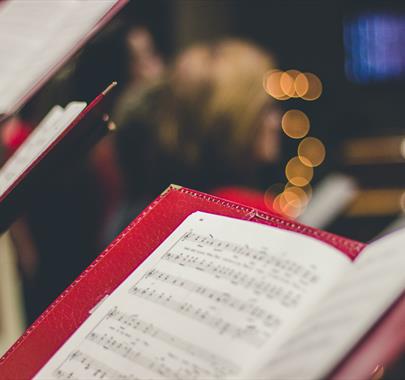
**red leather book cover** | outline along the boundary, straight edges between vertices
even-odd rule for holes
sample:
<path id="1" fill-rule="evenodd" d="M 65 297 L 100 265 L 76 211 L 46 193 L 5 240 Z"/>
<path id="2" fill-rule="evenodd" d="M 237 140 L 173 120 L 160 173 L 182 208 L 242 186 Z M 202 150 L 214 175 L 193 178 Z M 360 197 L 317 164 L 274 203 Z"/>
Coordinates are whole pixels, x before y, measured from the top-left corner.
<path id="1" fill-rule="evenodd" d="M 106 296 L 110 294 L 158 247 L 187 216 L 196 211 L 202 211 L 265 224 L 311 236 L 335 247 L 353 259 L 358 255 L 365 246 L 364 244 L 294 222 L 286 220 L 277 216 L 206 194 L 176 186 L 171 186 L 142 212 L 78 278 L 58 297 L 9 350 L 0 360 L 0 378 L 9 379 L 27 379 L 33 377 L 38 371 L 89 316 L 89 312 Z M 375 366 L 374 362 L 364 367 L 359 379 L 368 377 Z"/>

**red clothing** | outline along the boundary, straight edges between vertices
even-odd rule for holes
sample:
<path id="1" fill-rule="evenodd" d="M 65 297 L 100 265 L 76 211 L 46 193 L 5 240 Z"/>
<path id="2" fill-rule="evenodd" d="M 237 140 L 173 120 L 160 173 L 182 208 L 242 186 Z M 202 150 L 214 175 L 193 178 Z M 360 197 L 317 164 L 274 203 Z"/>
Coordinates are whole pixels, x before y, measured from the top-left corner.
<path id="1" fill-rule="evenodd" d="M 7 122 L 1 130 L 0 139 L 1 139 L 1 143 L 5 148 L 6 154 L 6 158 L 10 157 L 14 152 L 26 139 L 33 129 L 33 125 L 30 123 L 17 118 L 13 118 Z"/>

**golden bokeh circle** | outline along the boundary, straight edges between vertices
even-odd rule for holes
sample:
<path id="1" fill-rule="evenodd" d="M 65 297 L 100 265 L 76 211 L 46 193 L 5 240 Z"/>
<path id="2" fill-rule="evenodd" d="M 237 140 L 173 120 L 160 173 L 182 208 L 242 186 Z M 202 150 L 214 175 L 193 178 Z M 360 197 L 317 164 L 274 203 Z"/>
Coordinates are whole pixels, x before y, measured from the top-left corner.
<path id="1" fill-rule="evenodd" d="M 266 73 L 263 78 L 263 86 L 265 90 L 269 95 L 278 100 L 287 100 L 289 97 L 285 94 L 280 85 L 281 77 L 283 73 L 283 71 L 278 70 L 274 69 L 276 70 L 271 70 Z"/>
<path id="2" fill-rule="evenodd" d="M 298 147 L 298 156 L 301 162 L 305 165 L 311 167 L 316 167 L 320 165 L 324 161 L 326 154 L 326 149 L 323 143 L 319 139 L 312 137 L 308 137 L 301 141 Z"/>
<path id="3" fill-rule="evenodd" d="M 291 218 L 295 218 L 301 213 L 303 209 L 301 201 L 298 195 L 292 192 L 283 192 L 276 197 L 273 204 L 273 208 L 279 213 Z"/>
<path id="4" fill-rule="evenodd" d="M 308 134 L 310 127 L 310 123 L 309 119 L 305 113 L 299 110 L 295 109 L 291 109 L 286 112 L 283 116 L 281 122 L 282 128 L 285 134 L 290 137 L 296 139 L 302 138 Z"/>
<path id="5" fill-rule="evenodd" d="M 308 92 L 309 88 L 309 82 L 306 75 L 303 73 L 299 73 L 295 79 L 294 83 L 295 91 L 298 97 L 303 97 Z"/>
<path id="6" fill-rule="evenodd" d="M 290 195 L 293 194 L 295 198 L 298 198 L 300 203 L 300 207 L 304 208 L 309 202 L 310 198 L 306 191 L 303 188 L 295 186 L 288 186 L 290 187 L 286 187 L 284 192 L 286 197 L 292 196 Z"/>
<path id="7" fill-rule="evenodd" d="M 305 77 L 308 82 L 308 89 L 305 93 L 305 94 L 301 96 L 303 100 L 304 99 L 308 101 L 313 101 L 317 99 L 321 96 L 323 90 L 323 86 L 321 81 L 318 76 L 312 73 L 304 73 Z"/>
<path id="8" fill-rule="evenodd" d="M 300 71 L 291 69 L 282 73 L 280 79 L 280 87 L 284 94 L 289 97 L 298 97 L 297 93 L 295 89 L 295 81 L 298 76 L 298 75 L 302 73 Z"/>
<path id="9" fill-rule="evenodd" d="M 269 188 L 265 191 L 264 198 L 264 202 L 267 208 L 272 209 L 273 207 L 274 200 L 278 195 L 284 191 L 284 187 L 285 185 L 281 183 L 276 183 L 269 186 Z"/>
<path id="10" fill-rule="evenodd" d="M 308 183 L 307 185 L 300 187 L 298 187 L 294 185 L 289 182 L 287 182 L 285 186 L 285 190 L 287 190 L 291 188 L 294 189 L 298 189 L 305 192 L 305 194 L 307 201 L 306 203 L 310 203 L 309 202 L 312 197 L 312 191 L 313 193 L 312 186 Z M 300 194 L 301 194 L 299 190 L 298 192 Z M 292 191 L 296 191 L 298 190 L 294 190 Z"/>
<path id="11" fill-rule="evenodd" d="M 312 180 L 313 176 L 313 168 L 303 164 L 300 159 L 296 156 L 289 160 L 286 166 L 285 170 L 285 174 L 290 183 L 296 186 L 301 187 L 306 186 Z"/>

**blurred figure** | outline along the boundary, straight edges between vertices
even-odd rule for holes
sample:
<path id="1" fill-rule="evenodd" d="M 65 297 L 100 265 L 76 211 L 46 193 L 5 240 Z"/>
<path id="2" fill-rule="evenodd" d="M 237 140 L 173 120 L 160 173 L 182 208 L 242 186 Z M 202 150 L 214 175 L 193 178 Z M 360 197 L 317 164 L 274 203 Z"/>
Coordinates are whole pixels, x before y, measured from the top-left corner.
<path id="1" fill-rule="evenodd" d="M 164 66 L 163 60 L 157 51 L 151 33 L 144 27 L 132 27 L 127 36 L 127 41 L 130 58 L 130 65 L 129 69 L 132 85 L 136 86 L 144 82 L 154 81 L 163 74 Z"/>
<path id="2" fill-rule="evenodd" d="M 36 202 L 27 210 L 23 217 L 10 228 L 18 256 L 22 279 L 27 323 L 32 323 L 51 301 L 57 297 L 96 256 L 104 246 L 106 242 L 101 243 L 105 221 L 121 197 L 122 180 L 115 164 L 114 152 L 111 148 L 111 138 L 106 137 L 91 152 L 90 158 L 64 169 L 62 174 L 36 196 Z M 164 66 L 153 46 L 153 39 L 145 28 L 128 30 L 128 26 L 118 21 L 111 24 L 95 38 L 34 98 L 24 107 L 18 116 L 10 120 L 2 129 L 0 135 L 1 143 L 5 148 L 4 156 L 7 157 L 15 151 L 54 104 L 64 105 L 73 100 L 84 100 L 89 102 L 114 80 L 118 81 L 119 85 L 109 98 L 109 109 L 118 109 L 128 87 L 132 92 L 160 74 Z"/>
<path id="3" fill-rule="evenodd" d="M 259 166 L 264 163 L 273 163 L 278 159 L 280 146 L 280 116 L 276 105 L 263 89 L 262 81 L 264 73 L 275 67 L 271 56 L 256 46 L 245 41 L 230 39 L 214 44 L 202 44 L 191 47 L 179 56 L 165 79 L 132 97 L 122 115 L 116 141 L 119 164 L 123 171 L 127 189 L 127 196 L 130 206 L 126 205 L 120 217 L 121 227 L 172 182 L 204 191 L 233 194 L 234 200 L 251 199 L 255 206 L 265 208 L 262 194 L 249 190 L 248 195 L 244 189 L 256 187 L 259 182 Z M 231 185 L 232 191 L 227 190 Z"/>
<path id="4" fill-rule="evenodd" d="M 124 40 L 127 59 L 121 60 L 121 64 L 125 64 L 125 68 L 127 72 L 127 78 L 118 84 L 121 90 L 118 98 L 113 107 L 112 116 L 112 120 L 120 125 L 120 116 L 128 106 L 127 103 L 130 98 L 144 87 L 154 83 L 162 77 L 165 69 L 165 65 L 161 56 L 156 48 L 153 37 L 149 31 L 143 26 L 133 26 L 129 28 Z M 95 148 L 92 153 L 91 158 L 92 166 L 96 171 L 103 193 L 105 213 L 105 219 L 108 220 L 111 214 L 116 208 L 123 196 L 123 190 L 122 175 L 116 164 L 117 160 L 112 138 L 104 138 Z M 102 246 L 111 242 L 102 240 Z"/>

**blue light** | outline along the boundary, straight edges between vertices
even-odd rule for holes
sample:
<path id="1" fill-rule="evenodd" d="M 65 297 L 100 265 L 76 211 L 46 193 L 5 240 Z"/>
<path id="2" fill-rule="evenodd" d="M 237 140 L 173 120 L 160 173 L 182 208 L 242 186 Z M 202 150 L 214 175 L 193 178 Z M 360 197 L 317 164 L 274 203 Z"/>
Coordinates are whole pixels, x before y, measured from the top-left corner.
<path id="1" fill-rule="evenodd" d="M 347 77 L 352 81 L 359 83 L 381 82 L 389 80 L 400 79 L 405 77 L 405 14 L 396 14 L 385 12 L 365 12 L 357 16 L 345 19 L 344 26 L 345 69 Z"/>

